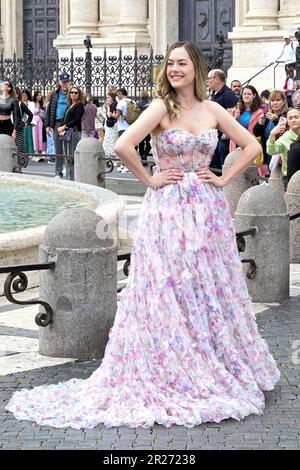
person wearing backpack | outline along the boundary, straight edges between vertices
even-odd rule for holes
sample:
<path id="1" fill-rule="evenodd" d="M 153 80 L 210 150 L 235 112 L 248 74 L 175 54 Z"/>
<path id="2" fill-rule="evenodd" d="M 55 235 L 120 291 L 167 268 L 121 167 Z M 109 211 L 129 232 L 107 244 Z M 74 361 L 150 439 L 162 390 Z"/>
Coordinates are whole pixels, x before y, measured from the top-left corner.
<path id="1" fill-rule="evenodd" d="M 146 160 L 147 161 L 148 156 L 151 149 L 151 143 L 150 145 L 151 137 L 149 133 L 139 144 L 139 152 L 142 162 Z M 139 108 L 141 113 L 150 106 L 150 98 L 149 94 L 147 90 L 143 90 L 140 94 L 140 99 L 141 100 L 137 101 L 137 105 Z M 144 165 L 148 165 L 145 161 Z"/>
<path id="2" fill-rule="evenodd" d="M 281 53 L 277 59 L 274 61 L 277 62 L 281 59 L 282 62 L 284 62 L 285 66 L 286 75 L 288 75 L 288 69 L 292 67 L 295 71 L 296 63 L 296 51 L 292 40 L 290 36 L 289 35 L 283 35 L 284 45 L 281 52 Z"/>
<path id="3" fill-rule="evenodd" d="M 129 124 L 126 120 L 125 117 L 127 113 L 128 107 L 127 91 L 125 88 L 121 88 L 117 90 L 117 96 L 119 100 L 116 109 L 114 113 L 112 113 L 112 117 L 117 120 L 117 128 L 119 137 L 122 135 L 129 126 Z M 117 171 L 124 173 L 129 172 L 129 170 L 122 164 L 118 167 Z"/>

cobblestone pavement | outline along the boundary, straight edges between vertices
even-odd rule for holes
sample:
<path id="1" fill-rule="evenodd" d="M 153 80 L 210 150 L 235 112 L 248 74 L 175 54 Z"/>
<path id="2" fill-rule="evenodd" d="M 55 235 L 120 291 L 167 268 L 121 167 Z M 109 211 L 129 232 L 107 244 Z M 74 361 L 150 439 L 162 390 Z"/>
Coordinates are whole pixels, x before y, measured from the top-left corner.
<path id="1" fill-rule="evenodd" d="M 300 295 L 279 306 L 271 308 L 258 316 L 259 329 L 267 341 L 280 367 L 282 374 L 281 380 L 274 391 L 266 393 L 266 409 L 263 416 L 251 416 L 240 422 L 229 420 L 218 423 L 205 424 L 189 429 L 177 426 L 166 428 L 156 425 L 148 429 L 139 429 L 117 428 L 107 429 L 101 426 L 88 430 L 58 429 L 37 426 L 30 422 L 15 420 L 12 414 L 5 411 L 5 404 L 16 389 L 67 380 L 73 377 L 86 378 L 99 366 L 99 362 L 71 363 L 9 375 L 0 378 L 0 449 L 57 449 L 150 450 L 246 449 L 299 449 L 300 398 L 299 376 L 300 368 Z"/>

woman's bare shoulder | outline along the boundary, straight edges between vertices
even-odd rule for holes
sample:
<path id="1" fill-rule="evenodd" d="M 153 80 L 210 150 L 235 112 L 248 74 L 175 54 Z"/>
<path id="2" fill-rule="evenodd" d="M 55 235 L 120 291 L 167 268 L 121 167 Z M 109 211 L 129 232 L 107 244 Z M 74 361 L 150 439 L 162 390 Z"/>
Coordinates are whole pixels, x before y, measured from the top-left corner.
<path id="1" fill-rule="evenodd" d="M 153 99 L 149 107 L 151 106 L 152 109 L 155 108 L 158 110 L 160 110 L 162 112 L 167 113 L 167 108 L 162 98 L 158 97 L 154 99 Z"/>

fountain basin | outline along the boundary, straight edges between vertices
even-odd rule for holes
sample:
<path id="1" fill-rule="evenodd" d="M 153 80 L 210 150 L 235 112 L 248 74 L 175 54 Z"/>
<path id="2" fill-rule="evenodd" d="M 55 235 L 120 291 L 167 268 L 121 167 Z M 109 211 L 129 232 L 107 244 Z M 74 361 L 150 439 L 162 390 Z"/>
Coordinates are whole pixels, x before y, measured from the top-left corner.
<path id="1" fill-rule="evenodd" d="M 25 196 L 26 196 L 26 190 L 30 189 L 29 194 L 33 194 L 35 189 L 40 194 L 44 193 L 49 194 L 49 202 L 51 199 L 51 191 L 57 195 L 61 191 L 63 201 L 67 201 L 67 205 L 56 212 L 63 210 L 67 207 L 86 207 L 96 212 L 100 215 L 108 222 L 113 222 L 117 221 L 125 206 L 124 199 L 111 191 L 95 186 L 71 181 L 19 174 L 0 172 L 0 188 L 4 186 L 11 186 L 12 190 L 17 187 L 21 188 L 20 195 L 21 198 L 23 187 Z M 11 229 L 7 223 L 7 219 L 3 223 L 0 233 L 0 265 L 30 264 L 38 262 L 39 258 L 38 252 L 47 223 L 57 214 L 50 210 L 49 219 L 45 224 L 45 215 L 43 210 L 42 222 L 30 221 L 31 227 L 22 230 L 22 223 L 13 221 Z M 28 277 L 31 287 L 38 286 L 38 272 L 28 273 Z M 0 274 L 0 295 L 3 295 L 3 285 L 7 274 Z M 24 227 L 28 226 L 28 220 L 24 220 Z M 23 206 L 26 197 L 22 199 Z M 68 205 L 68 200 L 71 200 L 70 205 Z M 17 226 L 17 231 L 13 228 Z M 37 207 L 35 212 L 38 213 Z"/>

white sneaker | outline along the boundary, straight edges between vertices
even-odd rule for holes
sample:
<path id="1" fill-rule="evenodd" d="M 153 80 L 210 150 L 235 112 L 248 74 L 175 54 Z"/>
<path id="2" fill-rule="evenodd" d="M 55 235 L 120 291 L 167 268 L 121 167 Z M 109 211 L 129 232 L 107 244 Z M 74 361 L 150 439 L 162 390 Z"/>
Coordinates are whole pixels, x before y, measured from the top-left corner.
<path id="1" fill-rule="evenodd" d="M 65 167 L 62 171 L 63 177 L 66 177 L 66 169 Z"/>
<path id="2" fill-rule="evenodd" d="M 62 179 L 63 177 L 59 175 L 55 175 L 54 178 L 55 179 Z"/>

